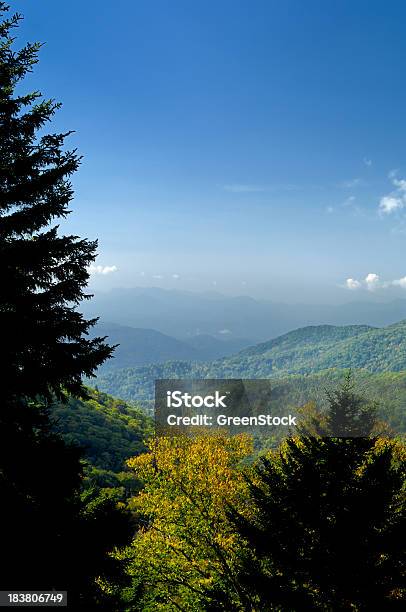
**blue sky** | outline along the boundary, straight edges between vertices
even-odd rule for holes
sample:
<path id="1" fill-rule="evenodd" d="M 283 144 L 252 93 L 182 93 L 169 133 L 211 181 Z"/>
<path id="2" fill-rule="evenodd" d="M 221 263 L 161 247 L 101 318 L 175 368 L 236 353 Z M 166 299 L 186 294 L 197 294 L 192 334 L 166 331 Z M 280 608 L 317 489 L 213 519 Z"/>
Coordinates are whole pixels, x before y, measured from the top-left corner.
<path id="1" fill-rule="evenodd" d="M 77 130 L 71 141 L 85 157 L 75 182 L 76 197 L 67 229 L 93 238 L 99 237 L 100 252 L 91 282 L 95 290 L 121 286 L 156 286 L 197 291 L 211 290 L 293 302 L 342 302 L 360 298 L 385 299 L 406 294 L 406 214 L 406 91 L 404 75 L 406 5 L 400 1 L 241 1 L 120 0 L 114 2 L 37 0 L 12 2 L 12 8 L 25 13 L 18 39 L 45 41 L 39 66 L 26 84 L 65 104 L 55 120 L 54 129 Z"/>

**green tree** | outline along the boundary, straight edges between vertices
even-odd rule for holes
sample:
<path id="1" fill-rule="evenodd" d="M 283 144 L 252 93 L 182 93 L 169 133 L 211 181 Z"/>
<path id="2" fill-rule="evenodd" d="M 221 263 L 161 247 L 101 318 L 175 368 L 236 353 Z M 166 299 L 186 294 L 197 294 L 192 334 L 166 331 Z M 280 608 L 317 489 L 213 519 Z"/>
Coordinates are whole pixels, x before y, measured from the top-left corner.
<path id="1" fill-rule="evenodd" d="M 0 497 L 3 511 L 0 536 L 3 565 L 1 580 L 3 589 L 68 589 L 72 609 L 110 606 L 96 594 L 95 579 L 112 568 L 107 553 L 116 544 L 124 544 L 129 530 L 128 520 L 118 508 L 113 495 L 98 501 L 81 497 L 82 465 L 78 449 L 67 445 L 52 430 L 47 406 L 55 398 L 64 399 L 69 394 L 85 396 L 82 376 L 90 376 L 113 351 L 101 338 L 89 339 L 86 335 L 95 320 L 85 320 L 77 309 L 79 302 L 86 298 L 87 267 L 95 258 L 96 243 L 73 236 L 60 234 L 55 220 L 66 218 L 73 193 L 69 178 L 76 170 L 80 160 L 75 151 L 64 150 L 64 140 L 70 134 L 45 134 L 44 129 L 60 105 L 51 100 L 43 100 L 39 92 L 23 93 L 22 81 L 38 61 L 39 44 L 28 44 L 15 51 L 13 32 L 21 18 L 18 14 L 7 18 L 9 7 L 0 0 L 0 325 L 2 332 L 2 375 L 0 417 Z"/>
<path id="2" fill-rule="evenodd" d="M 278 450 L 261 459 L 249 480 L 250 515 L 231 510 L 231 519 L 238 532 L 248 545 L 240 567 L 238 579 L 251 601 L 250 610 L 372 610 L 403 609 L 405 601 L 403 536 L 405 529 L 405 510 L 402 495 L 404 484 L 404 448 L 395 441 L 372 436 L 374 424 L 365 402 L 352 389 L 351 380 L 347 379 L 343 386 L 329 396 L 329 409 L 323 421 L 323 436 L 309 435 L 304 429 L 299 436 L 287 439 Z M 363 437 L 327 437 L 326 424 L 343 427 L 345 419 L 345 431 L 362 426 Z M 218 593 L 211 597 L 217 609 L 231 609 L 227 595 Z"/>

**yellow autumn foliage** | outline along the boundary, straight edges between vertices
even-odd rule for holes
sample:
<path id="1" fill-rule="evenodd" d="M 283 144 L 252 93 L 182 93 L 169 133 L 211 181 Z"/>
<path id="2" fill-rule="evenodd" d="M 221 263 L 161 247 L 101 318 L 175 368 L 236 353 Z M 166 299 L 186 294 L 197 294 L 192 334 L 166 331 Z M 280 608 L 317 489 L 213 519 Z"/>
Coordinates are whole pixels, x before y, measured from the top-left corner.
<path id="1" fill-rule="evenodd" d="M 246 483 L 238 466 L 253 453 L 252 439 L 245 435 L 229 437 L 219 433 L 218 435 L 201 435 L 190 438 L 184 436 L 156 438 L 150 442 L 149 452 L 129 460 L 128 465 L 144 484 L 143 491 L 130 501 L 130 507 L 140 519 L 141 528 L 134 539 L 132 546 L 120 555 L 127 561 L 134 585 L 139 581 L 143 598 L 141 610 L 203 610 L 204 591 L 219 579 L 228 581 L 227 588 L 235 591 L 236 605 L 238 610 L 238 584 L 234 584 L 233 569 L 241 545 L 227 518 L 227 507 L 242 508 L 246 497 Z"/>

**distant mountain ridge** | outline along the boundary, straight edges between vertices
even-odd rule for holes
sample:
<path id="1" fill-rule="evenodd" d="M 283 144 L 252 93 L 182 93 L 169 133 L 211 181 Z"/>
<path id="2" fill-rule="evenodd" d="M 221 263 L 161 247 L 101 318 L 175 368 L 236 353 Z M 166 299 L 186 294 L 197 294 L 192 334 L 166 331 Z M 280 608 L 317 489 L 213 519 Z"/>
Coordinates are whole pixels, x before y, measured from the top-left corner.
<path id="1" fill-rule="evenodd" d="M 230 355 L 252 345 L 253 341 L 243 338 L 228 338 L 219 340 L 219 339 L 208 334 L 199 334 L 185 340 L 185 342 L 196 349 L 199 353 L 202 361 L 213 360 Z"/>
<path id="2" fill-rule="evenodd" d="M 208 361 L 232 354 L 252 344 L 249 340 L 239 339 L 221 340 L 208 335 L 198 335 L 186 340 L 177 339 L 152 329 L 144 329 L 110 323 L 98 323 L 92 331 L 92 335 L 106 336 L 108 342 L 112 345 L 118 345 L 113 353 L 113 357 L 102 366 L 101 371 L 113 369 L 138 366 L 153 363 L 159 363 L 176 360 L 193 361 Z"/>
<path id="3" fill-rule="evenodd" d="M 262 342 L 301 327 L 324 324 L 335 325 L 368 325 L 380 327 L 391 324 L 406 318 L 406 299 L 396 299 L 387 303 L 375 301 L 355 302 L 339 305 L 287 304 L 255 299 L 247 296 L 229 297 L 214 292 L 200 293 L 154 288 L 136 288 L 132 289 L 116 289 L 103 293 L 96 293 L 93 299 L 82 303 L 81 310 L 88 316 L 100 316 L 102 322 L 112 321 L 117 324 L 138 328 L 152 329 L 183 341 L 187 341 L 197 335 L 210 335 L 218 339 L 249 338 L 256 342 Z"/>
<path id="4" fill-rule="evenodd" d="M 274 339 L 261 343 L 257 344 L 242 351 L 243 355 L 251 355 L 267 353 L 272 350 L 280 347 L 293 345 L 297 348 L 300 346 L 323 342 L 334 342 L 356 336 L 377 328 L 367 325 L 355 325 L 343 326 L 322 325 L 318 326 L 309 326 L 293 330 Z"/>
<path id="5" fill-rule="evenodd" d="M 219 373 L 223 374 L 227 371 L 230 375 L 253 377 L 273 377 L 294 374 L 307 374 L 331 368 L 362 368 L 371 372 L 400 371 L 406 369 L 406 320 L 383 328 L 376 328 L 369 326 L 311 326 L 292 331 L 268 342 L 260 344 L 242 351 L 236 355 L 218 361 L 213 365 Z"/>
<path id="6" fill-rule="evenodd" d="M 364 325 L 356 326 L 311 326 L 295 330 L 270 341 L 247 348 L 234 355 L 206 363 L 177 361 L 134 368 L 128 368 L 100 376 L 98 382 L 101 389 L 128 399 L 148 399 L 152 398 L 153 382 L 156 378 L 271 378 L 280 379 L 293 375 L 307 375 L 331 369 L 362 369 L 370 373 L 389 372 L 400 372 L 406 370 L 406 320 L 383 328 L 376 328 Z"/>

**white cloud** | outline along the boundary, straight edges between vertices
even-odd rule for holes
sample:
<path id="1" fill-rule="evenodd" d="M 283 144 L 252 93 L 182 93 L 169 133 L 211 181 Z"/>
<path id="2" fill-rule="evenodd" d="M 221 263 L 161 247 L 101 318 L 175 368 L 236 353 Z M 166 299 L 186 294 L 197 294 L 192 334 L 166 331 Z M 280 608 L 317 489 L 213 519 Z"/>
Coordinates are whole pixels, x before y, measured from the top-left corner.
<path id="1" fill-rule="evenodd" d="M 385 289 L 392 287 L 399 287 L 406 290 L 406 276 L 390 281 L 382 281 L 378 275 L 374 273 L 370 273 L 362 280 L 358 280 L 351 278 L 346 279 L 345 287 L 350 290 L 358 290 L 362 289 L 370 291 Z"/>
<path id="2" fill-rule="evenodd" d="M 369 291 L 374 291 L 379 285 L 380 279 L 378 275 L 374 273 L 369 273 L 366 277 L 364 283 L 365 281 L 366 286 Z"/>
<path id="3" fill-rule="evenodd" d="M 379 204 L 379 213 L 382 215 L 389 215 L 406 207 L 406 179 L 397 179 L 397 170 L 392 170 L 388 175 L 395 189 L 390 193 L 381 198 Z"/>
<path id="4" fill-rule="evenodd" d="M 114 265 L 110 266 L 106 266 L 98 265 L 91 264 L 88 268 L 88 273 L 91 275 L 107 275 L 115 272 L 119 269 Z"/>
<path id="5" fill-rule="evenodd" d="M 402 278 L 392 281 L 392 283 L 394 286 L 398 286 L 402 288 L 402 289 L 406 289 L 406 276 L 402 277 Z"/>
<path id="6" fill-rule="evenodd" d="M 232 334 L 231 330 L 230 330 L 226 328 L 225 329 L 219 330 L 219 332 L 218 333 L 222 335 L 228 335 Z"/>
<path id="7" fill-rule="evenodd" d="M 397 197 L 393 196 L 385 196 L 381 198 L 379 205 L 379 209 L 382 214 L 390 214 L 395 211 L 403 208 L 405 204 L 402 198 Z"/>
<path id="8" fill-rule="evenodd" d="M 332 214 L 334 212 L 334 208 L 331 206 L 327 206 L 326 209 L 325 209 L 328 214 Z"/>
<path id="9" fill-rule="evenodd" d="M 152 275 L 152 278 L 155 279 L 159 280 L 163 279 L 163 276 L 159 274 Z"/>
<path id="10" fill-rule="evenodd" d="M 366 166 L 370 167 L 372 164 L 372 160 L 368 158 L 364 157 L 363 162 Z"/>
<path id="11" fill-rule="evenodd" d="M 346 281 L 346 287 L 351 290 L 355 290 L 361 288 L 362 286 L 362 284 L 357 280 L 350 278 L 349 277 Z"/>
<path id="12" fill-rule="evenodd" d="M 406 180 L 404 179 L 396 179 L 394 176 L 393 180 L 393 184 L 397 187 L 400 192 L 406 193 Z"/>
<path id="13" fill-rule="evenodd" d="M 235 184 L 228 184 L 223 186 L 223 190 L 234 193 L 245 193 L 262 192 L 265 190 L 263 186 L 248 184 Z"/>
<path id="14" fill-rule="evenodd" d="M 358 280 L 353 278 L 348 278 L 345 283 L 345 288 L 352 290 L 366 289 L 370 291 L 373 291 L 379 288 L 382 288 L 386 284 L 382 284 L 378 275 L 374 273 L 368 273 L 366 277 L 362 280 Z"/>
<path id="15" fill-rule="evenodd" d="M 176 273 L 174 273 L 173 275 L 172 273 L 172 278 L 176 280 L 178 280 L 180 277 L 180 275 Z"/>

